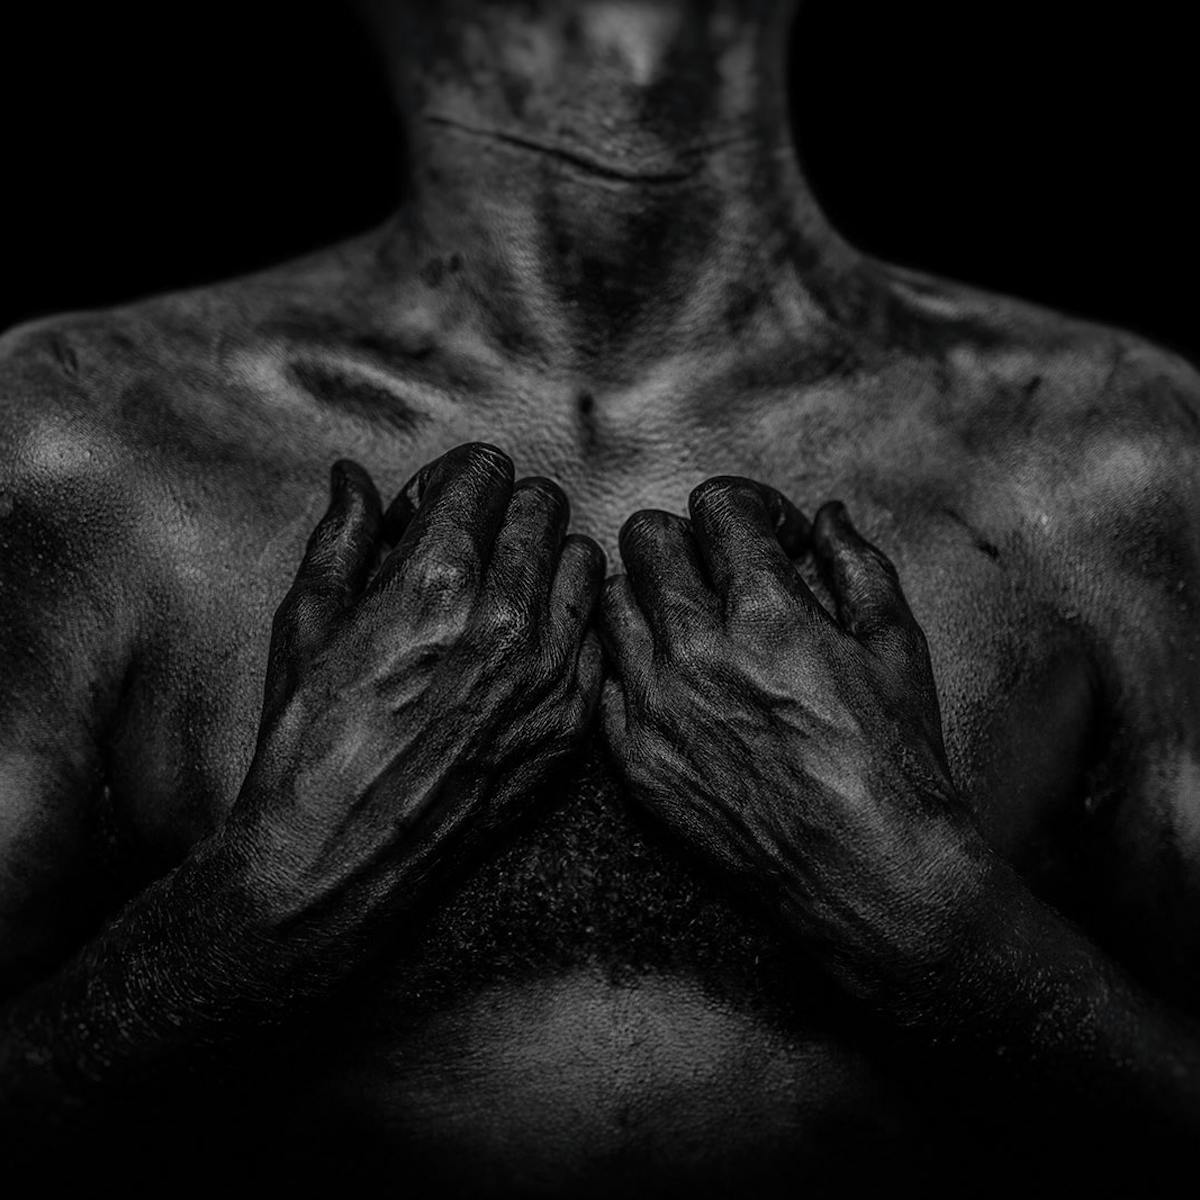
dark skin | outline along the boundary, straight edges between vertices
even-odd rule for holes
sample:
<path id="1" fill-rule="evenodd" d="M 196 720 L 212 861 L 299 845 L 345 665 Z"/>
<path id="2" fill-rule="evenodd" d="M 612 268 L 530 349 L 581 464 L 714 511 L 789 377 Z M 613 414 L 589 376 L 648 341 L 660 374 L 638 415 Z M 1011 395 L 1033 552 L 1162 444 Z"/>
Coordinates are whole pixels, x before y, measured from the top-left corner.
<path id="1" fill-rule="evenodd" d="M 1196 374 L 1143 342 L 864 260 L 828 231 L 783 141 L 782 5 L 714 2 L 688 22 L 675 4 L 478 7 L 382 5 L 381 30 L 411 122 L 406 206 L 384 230 L 251 279 L 15 331 L 4 341 L 0 433 L 0 973 L 2 1128 L 35 1169 L 306 1184 L 406 1185 L 416 1194 L 844 1194 L 914 1186 L 923 1194 L 1087 1183 L 1095 1194 L 1178 1164 L 1200 1119 L 1195 996 L 1200 974 L 1200 775 L 1200 545 Z"/>
<path id="2" fill-rule="evenodd" d="M 984 845 L 957 796 L 945 758 L 936 690 L 923 634 L 906 604 L 890 561 L 859 538 L 840 504 L 825 505 L 811 528 L 778 492 L 744 479 L 718 477 L 693 492 L 690 521 L 655 511 L 635 514 L 622 529 L 622 556 L 628 574 L 609 581 L 603 616 L 615 673 L 608 684 L 605 728 L 631 791 L 671 830 L 732 877 L 761 891 L 846 991 L 861 996 L 920 979 L 950 952 L 958 909 L 974 902 Z M 787 539 L 816 558 L 838 611 L 836 620 L 821 606 L 779 542 L 779 526 Z"/>
<path id="3" fill-rule="evenodd" d="M 522 815 L 590 723 L 601 676 L 599 645 L 588 624 L 603 573 L 603 553 L 592 539 L 567 534 L 568 502 L 560 487 L 543 478 L 512 479 L 512 463 L 502 452 L 476 444 L 455 450 L 419 472 L 383 515 L 371 478 L 352 462 L 334 466 L 334 506 L 314 532 L 297 580 L 276 616 L 257 753 L 221 833 L 252 863 L 256 901 L 267 903 L 269 928 L 304 927 L 303 952 L 332 968 L 319 972 L 323 986 L 354 964 L 345 942 L 369 945 L 381 923 L 419 901 L 451 863 L 496 837 Z M 399 539 L 373 573 L 385 527 Z M 336 777 L 341 804 L 331 806 L 324 788 Z M 314 784 L 313 792 L 297 787 L 298 764 Z"/>
<path id="4" fill-rule="evenodd" d="M 420 470 L 383 513 L 374 483 L 357 463 L 334 464 L 329 511 L 313 531 L 295 581 L 274 617 L 258 746 L 243 786 L 220 829 L 170 880 L 145 894 L 56 986 L 63 1003 L 44 1037 L 58 1048 L 66 1077 L 51 1078 L 9 1043 L 6 1076 L 29 1079 L 5 1096 L 9 1123 L 52 1124 L 65 1094 L 85 1086 L 92 1072 L 118 1073 L 120 1046 L 106 1040 L 103 1063 L 88 1061 L 89 1046 L 71 1044 L 70 987 L 113 986 L 112 1017 L 138 1008 L 131 963 L 105 959 L 114 947 L 123 959 L 122 923 L 132 942 L 169 937 L 158 924 L 205 892 L 199 920 L 180 950 L 197 961 L 180 970 L 190 1025 L 203 1024 L 211 976 L 227 984 L 221 958 L 232 960 L 238 987 L 215 1000 L 252 1010 L 292 993 L 297 1000 L 330 989 L 366 955 L 382 929 L 416 906 L 456 862 L 520 818 L 564 756 L 576 749 L 595 709 L 601 677 L 600 646 L 588 624 L 603 576 L 603 553 L 592 539 L 567 534 L 568 502 L 560 487 L 542 477 L 514 481 L 511 459 L 492 447 L 468 444 Z M 180 1015 L 166 1010 L 138 1018 L 170 1022 Z"/>
<path id="5" fill-rule="evenodd" d="M 621 550 L 627 573 L 606 584 L 602 620 L 615 672 L 605 687 L 605 728 L 630 790 L 668 829 L 735 882 L 756 891 L 841 989 L 926 1039 L 950 1039 L 961 1066 L 1012 1044 L 1038 1088 L 1036 1106 L 1049 1118 L 1057 1104 L 1053 1151 L 1074 1153 L 1102 1127 L 1123 1140 L 1120 1156 L 1089 1159 L 1110 1174 L 1093 1182 L 1111 1187 L 1132 1142 L 1171 1178 L 1199 1105 L 1196 1024 L 1156 1003 L 1055 912 L 1041 905 L 988 845 L 947 764 L 937 692 L 924 633 L 909 608 L 893 563 L 859 533 L 839 501 L 822 506 L 811 527 L 782 495 L 748 479 L 718 477 L 692 492 L 689 520 L 660 512 L 635 513 L 622 529 Z M 831 614 L 813 594 L 784 547 L 810 554 L 834 604 Z M 1123 1184 L 1148 1188 L 1156 1177 L 1144 1158 Z M 1037 1015 L 1058 1007 L 1060 1025 L 1038 1032 Z M 1013 988 L 1015 965 L 1037 984 Z M 1091 1177 L 1075 1163 L 1070 1178 Z M 1061 1036 L 1070 1022 L 1075 1044 Z"/>

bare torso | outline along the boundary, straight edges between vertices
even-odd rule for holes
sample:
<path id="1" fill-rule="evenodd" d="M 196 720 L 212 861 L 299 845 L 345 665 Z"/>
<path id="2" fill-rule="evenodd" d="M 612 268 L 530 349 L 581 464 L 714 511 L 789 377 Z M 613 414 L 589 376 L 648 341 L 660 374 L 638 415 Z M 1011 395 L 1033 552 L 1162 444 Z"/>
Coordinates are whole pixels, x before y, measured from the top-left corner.
<path id="1" fill-rule="evenodd" d="M 779 335 L 743 339 L 734 325 L 719 356 L 672 361 L 639 378 L 555 377 L 519 352 L 495 358 L 430 325 L 416 304 L 402 328 L 372 330 L 361 275 L 373 252 L 370 238 L 286 271 L 92 318 L 66 318 L 20 335 L 20 370 L 55 397 L 20 432 L 19 453 L 63 505 L 82 514 L 118 495 L 116 521 L 94 530 L 85 571 L 108 572 L 97 591 L 131 606 L 114 626 L 109 688 L 121 698 L 99 736 L 103 776 L 87 775 L 93 815 L 79 859 L 93 864 L 45 923 L 46 945 L 64 944 L 214 831 L 234 800 L 254 748 L 270 622 L 323 504 L 327 464 L 341 455 L 360 459 L 388 493 L 450 445 L 481 438 L 509 450 L 520 473 L 554 476 L 571 496 L 573 525 L 614 552 L 616 529 L 634 508 L 683 509 L 689 489 L 712 473 L 751 474 L 812 509 L 832 496 L 850 503 L 866 533 L 892 557 L 932 649 L 951 767 L 990 841 L 1046 896 L 1083 923 L 1098 919 L 1085 868 L 1107 795 L 1124 784 L 1102 753 L 1104 610 L 1123 585 L 1113 564 L 1093 558 L 1087 583 L 1056 540 L 1070 499 L 1068 476 L 1116 470 L 1114 487 L 1139 478 L 1102 439 L 1078 440 L 1103 410 L 1122 345 L 1116 335 L 878 269 L 888 314 L 884 335 L 862 331 L 831 342 L 819 373 Z M 969 1096 L 940 1100 L 874 1048 L 859 1015 L 759 913 L 650 830 L 622 799 L 598 738 L 550 807 L 423 920 L 399 929 L 376 966 L 245 1073 L 232 1094 L 240 1136 L 213 1110 L 213 1144 L 254 1143 L 264 1164 L 391 1178 L 419 1156 L 425 1178 L 475 1194 L 592 1194 L 635 1180 L 642 1189 L 776 1187 L 928 1170 L 969 1133 Z"/>

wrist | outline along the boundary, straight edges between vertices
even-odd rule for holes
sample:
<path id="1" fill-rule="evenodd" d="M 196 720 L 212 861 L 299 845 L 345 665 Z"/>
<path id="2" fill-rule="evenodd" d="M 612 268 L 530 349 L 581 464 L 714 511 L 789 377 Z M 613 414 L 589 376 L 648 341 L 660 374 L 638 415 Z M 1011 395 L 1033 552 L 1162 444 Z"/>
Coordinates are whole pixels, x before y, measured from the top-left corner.
<path id="1" fill-rule="evenodd" d="M 974 983 L 974 956 L 978 941 L 994 936 L 992 926 L 1003 921 L 1002 913 L 1019 900 L 1011 872 L 991 850 L 971 820 L 953 813 L 945 819 L 939 817 L 909 827 L 902 853 L 875 856 L 857 866 L 854 892 L 832 893 L 833 901 L 845 910 L 834 915 L 832 923 L 814 922 L 811 901 L 789 889 L 784 918 L 810 943 L 815 923 L 816 949 L 839 984 L 866 1007 L 898 1026 L 915 1026 L 939 1018 L 942 1010 L 959 1002 L 958 992 Z"/>
<path id="2" fill-rule="evenodd" d="M 224 1027 L 271 1016 L 284 989 L 280 981 L 284 973 L 279 940 L 269 936 L 258 878 L 252 861 L 238 841 L 219 832 L 194 846 L 184 861 L 121 914 L 105 937 L 121 962 L 131 952 L 137 959 L 132 972 L 127 971 L 134 1001 L 147 1023 L 193 1032 L 204 1039 L 224 1037 Z"/>
<path id="3" fill-rule="evenodd" d="M 984 968 L 986 958 L 1019 923 L 1018 913 L 1029 895 L 1009 867 L 975 833 L 963 838 L 952 861 L 945 864 L 928 901 L 928 935 L 920 940 L 912 954 L 900 961 L 900 969 L 892 976 L 877 1006 L 898 1026 L 912 1028 L 926 1026 L 947 1032 L 997 1000 Z"/>
<path id="4" fill-rule="evenodd" d="M 1089 1015 L 1106 1008 L 1113 982 L 1091 943 L 1068 921 L 1044 904 L 1009 864 L 984 845 L 964 875 L 957 901 L 947 907 L 940 948 L 892 997 L 891 1019 L 901 1026 L 924 1031 L 948 1042 L 989 1044 L 1004 1040 L 1012 1029 L 1034 1025 L 1045 1028 L 1082 1027 Z"/>

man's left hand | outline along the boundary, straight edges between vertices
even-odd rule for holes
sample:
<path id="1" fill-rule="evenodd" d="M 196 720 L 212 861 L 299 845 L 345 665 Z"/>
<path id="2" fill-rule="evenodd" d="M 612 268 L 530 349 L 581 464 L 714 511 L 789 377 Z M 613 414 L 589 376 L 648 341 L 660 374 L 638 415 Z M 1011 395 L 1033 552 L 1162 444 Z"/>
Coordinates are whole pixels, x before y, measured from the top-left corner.
<path id="1" fill-rule="evenodd" d="M 943 745 L 938 701 L 927 645 L 889 560 L 857 532 L 841 504 L 825 504 L 811 525 L 780 492 L 746 479 L 718 476 L 698 486 L 689 500 L 690 521 L 658 510 L 637 511 L 623 526 L 619 543 L 626 574 L 609 578 L 602 600 L 601 629 L 611 667 L 602 702 L 608 740 L 632 795 L 681 840 L 764 897 L 841 984 L 863 998 L 885 1003 L 901 988 L 925 989 L 962 936 L 983 890 L 989 852 L 951 780 Z M 792 560 L 810 552 L 836 605 L 833 615 L 820 603 Z"/>

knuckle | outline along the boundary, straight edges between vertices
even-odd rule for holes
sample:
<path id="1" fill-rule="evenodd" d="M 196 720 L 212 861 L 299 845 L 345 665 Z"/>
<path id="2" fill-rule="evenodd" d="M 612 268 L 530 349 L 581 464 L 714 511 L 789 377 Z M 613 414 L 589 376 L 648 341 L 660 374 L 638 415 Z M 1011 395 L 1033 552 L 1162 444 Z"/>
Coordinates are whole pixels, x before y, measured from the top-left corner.
<path id="1" fill-rule="evenodd" d="M 312 628 L 317 625 L 321 612 L 320 603 L 312 592 L 302 589 L 292 596 L 281 612 L 284 618 L 284 626 L 294 632 L 301 632 Z"/>
<path id="2" fill-rule="evenodd" d="M 852 547 L 840 546 L 834 551 L 833 560 L 842 580 L 842 588 L 862 603 L 874 597 L 889 600 L 899 594 L 899 584 L 897 572 L 891 561 L 873 548 L 862 550 Z"/>
<path id="3" fill-rule="evenodd" d="M 321 519 L 312 530 L 307 540 L 304 557 L 305 565 L 310 566 L 328 556 L 342 538 L 345 523 L 344 511 L 333 511 Z"/>
<path id="4" fill-rule="evenodd" d="M 591 573 L 599 574 L 604 569 L 606 558 L 604 550 L 594 538 L 582 534 L 571 534 L 565 539 L 563 553 L 565 555 L 569 554 L 575 558 Z"/>
<path id="5" fill-rule="evenodd" d="M 623 575 L 615 574 L 606 577 L 601 583 L 599 591 L 599 605 L 602 612 L 607 613 L 614 613 L 622 609 L 628 603 L 628 582 Z"/>
<path id="6" fill-rule="evenodd" d="M 560 558 L 559 573 L 572 593 L 584 593 L 590 596 L 598 595 L 604 581 L 605 554 L 594 540 L 583 535 L 569 535 L 564 542 Z"/>
<path id="7" fill-rule="evenodd" d="M 698 628 L 695 623 L 683 621 L 676 623 L 677 631 L 670 644 L 670 657 L 678 664 L 691 667 L 699 667 L 716 658 L 712 633 Z"/>
<path id="8" fill-rule="evenodd" d="M 740 476 L 721 475 L 708 478 L 694 488 L 689 497 L 689 507 L 702 508 L 715 503 L 723 504 L 742 496 L 755 487 L 750 481 Z"/>
<path id="9" fill-rule="evenodd" d="M 324 631 L 327 615 L 327 605 L 314 592 L 304 589 L 293 589 L 275 613 L 272 625 L 272 641 L 289 652 L 297 652 L 318 639 Z"/>
<path id="10" fill-rule="evenodd" d="M 459 564 L 463 570 L 473 575 L 477 572 L 479 548 L 476 542 L 466 528 L 454 519 L 441 519 L 430 523 L 424 539 L 419 557 L 439 560 Z"/>
<path id="11" fill-rule="evenodd" d="M 729 598 L 730 615 L 741 624 L 755 627 L 775 625 L 791 614 L 791 608 L 788 597 L 778 588 L 769 583 L 760 583 L 754 587 L 737 589 Z"/>
<path id="12" fill-rule="evenodd" d="M 550 480 L 531 481 L 523 480 L 513 489 L 498 544 L 510 553 L 545 555 L 551 552 L 551 542 L 557 543 L 557 533 L 564 529 L 569 518 L 569 507 L 565 492 Z"/>
<path id="13" fill-rule="evenodd" d="M 652 509 L 637 510 L 627 518 L 621 529 L 620 538 L 623 543 L 659 542 L 673 532 L 680 523 L 680 519 L 665 511 Z"/>
<path id="14" fill-rule="evenodd" d="M 531 629 L 531 620 L 527 611 L 519 604 L 508 598 L 500 598 L 489 604 L 484 612 L 481 623 L 484 628 L 489 634 L 509 643 L 522 639 Z"/>
<path id="15" fill-rule="evenodd" d="M 929 662 L 928 649 L 923 632 L 914 623 L 904 619 L 901 615 L 879 614 L 874 622 L 866 627 L 865 633 L 870 636 L 877 653 L 881 653 L 896 669 L 906 670 Z"/>
<path id="16" fill-rule="evenodd" d="M 425 556 L 408 566 L 405 575 L 408 586 L 420 594 L 435 597 L 447 597 L 466 592 L 472 587 L 476 574 L 470 562 L 462 557 L 440 556 Z"/>
<path id="17" fill-rule="evenodd" d="M 494 445 L 486 442 L 469 442 L 451 452 L 465 468 L 502 477 L 512 478 L 514 473 L 513 463 L 509 455 Z"/>
<path id="18" fill-rule="evenodd" d="M 310 544 L 306 557 L 302 574 L 310 584 L 323 584 L 331 575 L 335 577 L 344 572 L 344 566 L 352 546 L 350 539 L 341 535 L 341 531 L 330 531 L 314 538 Z"/>
<path id="19" fill-rule="evenodd" d="M 545 476 L 527 476 L 518 481 L 514 488 L 513 498 L 555 509 L 565 507 L 568 501 L 565 491 L 557 482 Z"/>

